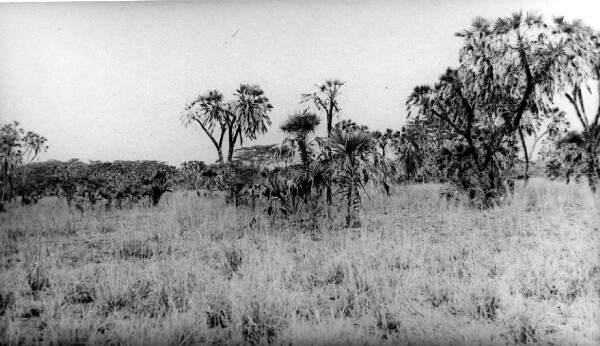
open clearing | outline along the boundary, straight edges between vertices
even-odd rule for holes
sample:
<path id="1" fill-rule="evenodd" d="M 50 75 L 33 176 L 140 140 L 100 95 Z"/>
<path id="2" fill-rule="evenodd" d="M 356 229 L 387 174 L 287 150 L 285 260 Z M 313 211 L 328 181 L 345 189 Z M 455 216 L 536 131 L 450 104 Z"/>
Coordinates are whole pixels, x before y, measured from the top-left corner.
<path id="1" fill-rule="evenodd" d="M 438 199 L 440 185 L 416 185 L 396 188 L 391 198 L 374 194 L 371 200 L 365 200 L 362 228 L 306 230 L 263 216 L 250 224 L 253 215 L 248 210 L 178 192 L 161 201 L 160 207 L 110 211 L 88 211 L 83 215 L 67 208 L 65 201 L 46 198 L 33 207 L 14 208 L 0 215 L 0 344 L 43 344 L 64 345 L 101 344 L 160 345 L 272 343 L 279 344 L 516 344 L 520 343 L 600 345 L 600 204 L 585 185 L 567 185 L 535 178 L 525 191 L 518 188 L 512 204 L 485 211 L 477 211 Z"/>

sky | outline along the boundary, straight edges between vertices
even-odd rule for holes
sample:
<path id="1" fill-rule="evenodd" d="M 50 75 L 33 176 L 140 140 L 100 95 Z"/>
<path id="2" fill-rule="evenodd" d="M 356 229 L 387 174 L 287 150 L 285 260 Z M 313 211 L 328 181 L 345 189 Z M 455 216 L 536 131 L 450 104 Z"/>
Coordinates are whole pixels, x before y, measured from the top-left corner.
<path id="1" fill-rule="evenodd" d="M 209 90 L 218 89 L 229 101 L 240 84 L 259 84 L 274 106 L 271 116 L 273 124 L 267 134 L 254 141 L 245 141 L 245 145 L 280 143 L 285 137 L 278 127 L 290 114 L 301 109 L 300 96 L 315 90 L 315 85 L 334 78 L 345 82 L 339 101 L 342 111 L 340 119 L 351 119 L 372 129 L 400 129 L 406 118 L 405 100 L 415 86 L 434 83 L 448 66 L 458 66 L 458 54 L 462 41 L 453 34 L 468 27 L 476 15 L 492 19 L 520 10 L 538 12 L 548 19 L 553 15 L 563 15 L 569 19 L 579 18 L 596 29 L 600 28 L 600 1 L 528 0 L 491 1 L 487 0 L 434 0 L 406 1 L 251 1 L 51 3 L 0 3 L 0 125 L 16 121 L 25 129 L 47 137 L 49 149 L 40 159 L 123 160 L 157 160 L 176 165 L 189 160 L 216 161 L 217 155 L 212 143 L 199 127 L 184 127 L 178 119 L 186 105 Z M 324 120 L 316 135 L 326 134 Z"/>

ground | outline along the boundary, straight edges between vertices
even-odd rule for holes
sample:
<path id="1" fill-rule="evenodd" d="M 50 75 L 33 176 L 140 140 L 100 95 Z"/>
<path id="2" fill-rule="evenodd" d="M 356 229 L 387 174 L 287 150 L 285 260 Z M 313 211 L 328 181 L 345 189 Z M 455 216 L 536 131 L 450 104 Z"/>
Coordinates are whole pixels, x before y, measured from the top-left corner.
<path id="1" fill-rule="evenodd" d="M 199 198 L 194 194 L 175 193 L 165 198 L 157 208 L 136 207 L 130 210 L 80 212 L 68 209 L 65 201 L 47 198 L 32 207 L 15 207 L 0 216 L 0 345 L 35 344 L 72 345 L 95 344 L 165 345 L 270 343 L 290 345 L 319 344 L 444 344 L 509 344 L 600 345 L 600 197 L 593 197 L 585 185 L 567 185 L 535 178 L 525 190 L 519 187 L 512 203 L 491 210 L 479 211 L 439 198 L 440 185 L 400 186 L 390 198 L 372 193 L 361 215 L 363 228 L 349 229 L 335 226 L 329 229 L 306 230 L 263 216 L 252 222 L 253 213 L 245 209 L 237 209 L 219 200 Z M 344 223 L 341 209 L 339 223 Z"/>

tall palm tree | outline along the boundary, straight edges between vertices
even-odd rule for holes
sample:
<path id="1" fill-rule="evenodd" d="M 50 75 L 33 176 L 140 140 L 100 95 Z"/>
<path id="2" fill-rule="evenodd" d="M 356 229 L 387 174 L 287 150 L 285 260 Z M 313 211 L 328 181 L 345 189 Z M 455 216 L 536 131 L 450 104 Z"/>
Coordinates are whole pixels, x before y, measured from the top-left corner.
<path id="1" fill-rule="evenodd" d="M 222 150 L 223 142 L 227 129 L 227 111 L 226 113 L 227 106 L 223 101 L 223 96 L 218 90 L 212 90 L 205 94 L 200 96 L 186 107 L 179 120 L 186 126 L 192 123 L 197 123 L 207 135 L 217 150 L 218 158 L 218 162 L 223 163 L 223 154 Z M 217 126 L 219 134 L 212 133 Z"/>
<path id="2" fill-rule="evenodd" d="M 389 186 L 384 178 L 391 169 L 387 162 L 377 150 L 374 138 L 369 132 L 362 130 L 347 132 L 335 127 L 329 139 L 329 143 L 331 150 L 331 158 L 335 176 L 334 179 L 340 186 L 339 192 L 347 202 L 347 212 L 346 221 L 347 227 L 360 227 L 360 221 L 358 217 L 359 209 L 361 205 L 361 191 L 365 191 L 365 186 L 367 182 L 372 181 L 376 183 L 382 183 L 389 192 Z"/>
<path id="3" fill-rule="evenodd" d="M 293 136 L 293 138 L 287 139 L 292 141 L 298 148 L 305 175 L 308 175 L 310 171 L 310 155 L 308 147 L 308 138 L 309 134 L 314 133 L 317 127 L 320 123 L 320 118 L 315 114 L 305 109 L 304 111 L 295 113 L 289 116 L 287 120 L 280 126 L 281 130 L 288 134 Z"/>
<path id="4" fill-rule="evenodd" d="M 330 79 L 325 81 L 325 84 L 317 85 L 318 91 L 311 94 L 302 94 L 302 102 L 309 102 L 315 105 L 317 110 L 326 112 L 327 128 L 327 137 L 331 137 L 332 129 L 333 116 L 341 114 L 338 102 L 338 97 L 340 94 L 340 89 L 345 83 L 337 79 Z M 328 184 L 326 194 L 326 199 L 329 206 L 332 202 L 332 193 L 331 186 Z M 322 154 L 327 158 L 331 150 L 325 146 Z"/>
<path id="5" fill-rule="evenodd" d="M 229 136 L 229 143 L 228 162 L 232 161 L 236 142 L 239 140 L 241 146 L 243 143 L 243 136 L 253 140 L 257 138 L 257 134 L 263 134 L 267 132 L 267 126 L 271 125 L 271 121 L 268 114 L 273 108 L 269 100 L 265 95 L 263 90 L 258 85 L 247 85 L 241 84 L 235 94 L 237 99 L 232 103 L 231 112 L 227 116 Z"/>
<path id="6" fill-rule="evenodd" d="M 302 94 L 302 102 L 312 102 L 320 112 L 325 110 L 327 122 L 327 133 L 329 138 L 332 132 L 332 121 L 334 115 L 340 113 L 337 97 L 339 96 L 341 87 L 346 83 L 336 79 L 325 80 L 325 83 L 321 85 L 317 85 L 318 91 L 311 94 Z"/>

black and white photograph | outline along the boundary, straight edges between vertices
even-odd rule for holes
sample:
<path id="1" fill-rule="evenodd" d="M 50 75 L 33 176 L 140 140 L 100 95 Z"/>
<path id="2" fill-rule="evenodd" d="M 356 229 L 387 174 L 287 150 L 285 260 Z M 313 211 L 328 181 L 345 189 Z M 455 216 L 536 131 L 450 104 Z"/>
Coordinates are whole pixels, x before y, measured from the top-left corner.
<path id="1" fill-rule="evenodd" d="M 600 0 L 356 0 L 56 1 L 1 1 L 0 6 L 0 346 L 167 345 L 600 345 Z"/>

